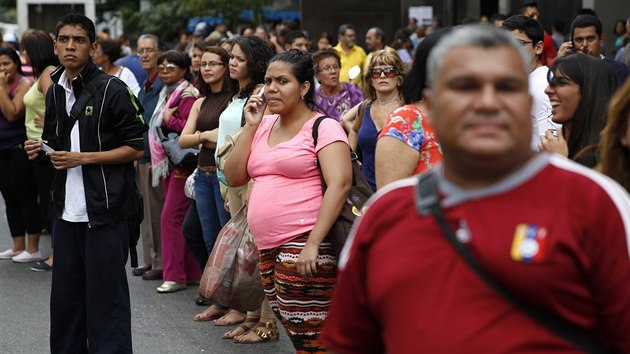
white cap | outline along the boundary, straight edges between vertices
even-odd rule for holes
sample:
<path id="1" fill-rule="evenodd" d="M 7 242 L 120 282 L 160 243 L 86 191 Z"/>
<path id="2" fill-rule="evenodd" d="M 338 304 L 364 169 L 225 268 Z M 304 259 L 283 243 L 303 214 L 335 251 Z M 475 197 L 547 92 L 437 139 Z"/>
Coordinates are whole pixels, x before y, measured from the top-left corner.
<path id="1" fill-rule="evenodd" d="M 16 35 L 13 33 L 6 33 L 4 34 L 3 35 L 3 41 L 9 43 L 18 43 Z"/>

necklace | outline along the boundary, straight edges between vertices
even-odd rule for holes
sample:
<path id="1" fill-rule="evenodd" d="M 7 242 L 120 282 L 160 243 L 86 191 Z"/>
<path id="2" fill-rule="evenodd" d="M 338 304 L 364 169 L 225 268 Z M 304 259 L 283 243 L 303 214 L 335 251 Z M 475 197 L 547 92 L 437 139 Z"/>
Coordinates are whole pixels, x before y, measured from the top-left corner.
<path id="1" fill-rule="evenodd" d="M 380 105 L 384 105 L 397 101 L 399 97 L 398 95 L 397 95 L 393 97 L 388 99 L 383 100 L 379 99 L 377 99 L 377 100 Z"/>

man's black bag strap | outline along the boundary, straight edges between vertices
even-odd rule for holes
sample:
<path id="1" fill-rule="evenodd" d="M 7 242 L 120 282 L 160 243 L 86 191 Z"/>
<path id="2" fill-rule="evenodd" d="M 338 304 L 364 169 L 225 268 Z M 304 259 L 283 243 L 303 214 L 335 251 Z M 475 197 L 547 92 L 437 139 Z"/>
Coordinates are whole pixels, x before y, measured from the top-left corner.
<path id="1" fill-rule="evenodd" d="M 416 208 L 418 213 L 423 216 L 432 214 L 451 244 L 468 265 L 488 286 L 530 317 L 556 335 L 572 343 L 581 350 L 587 353 L 612 353 L 593 338 L 593 334 L 556 315 L 533 307 L 514 295 L 491 277 L 474 259 L 467 248 L 458 240 L 455 233 L 448 224 L 441 209 L 436 179 L 436 171 L 421 174 L 416 189 Z"/>

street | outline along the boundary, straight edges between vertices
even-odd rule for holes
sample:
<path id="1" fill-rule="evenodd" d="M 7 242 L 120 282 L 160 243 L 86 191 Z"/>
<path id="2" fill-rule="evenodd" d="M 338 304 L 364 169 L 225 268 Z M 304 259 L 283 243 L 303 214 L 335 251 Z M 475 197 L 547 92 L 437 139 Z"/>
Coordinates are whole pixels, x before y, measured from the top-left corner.
<path id="1" fill-rule="evenodd" d="M 281 327 L 280 341 L 257 344 L 237 344 L 229 340 L 222 340 L 222 334 L 232 327 L 218 327 L 209 322 L 196 322 L 192 320 L 193 316 L 205 308 L 194 305 L 199 289 L 195 286 L 189 286 L 186 290 L 169 294 L 158 294 L 155 289 L 160 285 L 162 281 L 145 281 L 140 277 L 132 276 L 129 266 L 128 279 L 131 299 L 133 348 L 135 353 L 259 353 L 292 353 L 294 348 Z M 49 307 L 51 278 L 52 272 L 34 272 L 30 270 L 32 263 L 21 264 L 6 260 L 0 260 L 0 353 L 7 354 L 49 353 Z M 0 197 L 0 247 L 2 251 L 12 246 L 3 202 Z M 45 257 L 50 253 L 51 239 L 49 235 L 42 235 L 39 247 Z M 139 259 L 142 260 L 142 247 L 138 244 Z"/>

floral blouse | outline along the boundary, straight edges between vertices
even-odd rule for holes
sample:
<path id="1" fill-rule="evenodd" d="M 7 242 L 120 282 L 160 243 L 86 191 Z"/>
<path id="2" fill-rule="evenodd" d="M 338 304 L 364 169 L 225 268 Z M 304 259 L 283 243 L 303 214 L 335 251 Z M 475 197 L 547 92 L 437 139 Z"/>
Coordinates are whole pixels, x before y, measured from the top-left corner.
<path id="1" fill-rule="evenodd" d="M 388 136 L 393 137 L 403 142 L 420 153 L 417 165 L 413 174 L 418 174 L 430 169 L 436 164 L 442 161 L 442 152 L 440 147 L 434 130 L 425 114 L 415 105 L 405 105 L 394 110 L 389 116 L 384 127 L 380 132 L 379 139 L 384 136 Z"/>

